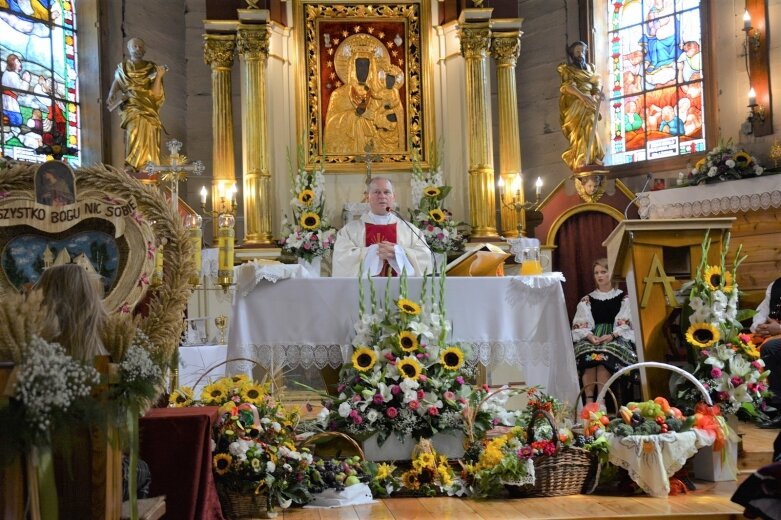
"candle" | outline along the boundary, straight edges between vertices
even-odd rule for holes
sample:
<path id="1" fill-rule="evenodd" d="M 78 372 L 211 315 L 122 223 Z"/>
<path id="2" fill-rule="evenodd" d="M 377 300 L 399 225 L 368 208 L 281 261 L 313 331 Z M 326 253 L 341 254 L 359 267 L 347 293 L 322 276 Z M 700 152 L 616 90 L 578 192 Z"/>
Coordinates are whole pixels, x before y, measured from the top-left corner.
<path id="1" fill-rule="evenodd" d="M 498 187 L 500 195 L 504 195 L 504 186 L 505 188 L 504 178 L 500 175 L 499 179 L 498 180 Z"/>
<path id="2" fill-rule="evenodd" d="M 200 191 L 200 201 L 202 206 L 206 204 L 207 198 L 207 194 L 208 194 L 207 190 L 205 186 L 202 186 L 201 190 Z"/>
<path id="3" fill-rule="evenodd" d="M 234 255 L 235 219 L 230 213 L 225 213 L 218 216 L 218 283 L 223 286 L 232 284 L 233 278 Z"/>
<path id="4" fill-rule="evenodd" d="M 756 95 L 755 91 L 753 87 L 751 87 L 749 91 L 748 98 L 748 107 L 752 107 L 756 106 Z"/>
<path id="5" fill-rule="evenodd" d="M 518 200 L 521 200 L 521 191 L 523 184 L 522 175 L 519 171 L 513 179 L 513 191 Z"/>
<path id="6" fill-rule="evenodd" d="M 235 207 L 237 206 L 237 187 L 235 183 L 234 183 L 231 188 L 231 198 L 232 206 Z"/>
<path id="7" fill-rule="evenodd" d="M 543 183 L 541 177 L 538 177 L 535 183 L 536 195 L 538 198 L 541 194 L 541 191 Z"/>
<path id="8" fill-rule="evenodd" d="M 202 261 L 202 217 L 196 214 L 194 215 L 187 215 L 184 220 L 184 225 L 188 232 L 188 239 L 191 243 L 193 248 L 194 261 L 195 265 L 195 273 L 190 281 L 191 285 L 196 286 L 200 285 Z"/>
<path id="9" fill-rule="evenodd" d="M 747 9 L 744 11 L 743 20 L 743 30 L 746 31 L 750 30 L 752 28 L 750 15 Z"/>

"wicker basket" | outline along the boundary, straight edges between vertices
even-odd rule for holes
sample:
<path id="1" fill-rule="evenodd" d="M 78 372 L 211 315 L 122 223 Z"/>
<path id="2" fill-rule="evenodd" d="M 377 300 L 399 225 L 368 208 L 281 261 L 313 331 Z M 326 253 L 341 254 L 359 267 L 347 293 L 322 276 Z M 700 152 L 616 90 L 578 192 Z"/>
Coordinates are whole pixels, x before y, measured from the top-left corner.
<path id="1" fill-rule="evenodd" d="M 535 475 L 536 479 L 533 488 L 527 491 L 527 495 L 540 496 L 563 496 L 590 492 L 594 489 L 585 489 L 587 482 L 594 482 L 599 479 L 594 477 L 598 470 L 598 459 L 584 449 L 575 447 L 564 447 L 560 445 L 554 418 L 545 410 L 535 410 L 527 430 L 527 442 L 531 443 L 534 439 L 534 425 L 538 417 L 542 417 L 550 424 L 553 434 L 553 440 L 557 449 L 556 454 L 549 456 L 542 456 L 534 460 Z"/>
<path id="2" fill-rule="evenodd" d="M 268 498 L 267 494 L 263 493 L 256 494 L 251 492 L 244 493 L 231 489 L 224 485 L 217 483 L 217 489 L 223 514 L 226 520 L 245 520 L 265 518 L 275 518 L 278 513 L 268 509 Z"/>

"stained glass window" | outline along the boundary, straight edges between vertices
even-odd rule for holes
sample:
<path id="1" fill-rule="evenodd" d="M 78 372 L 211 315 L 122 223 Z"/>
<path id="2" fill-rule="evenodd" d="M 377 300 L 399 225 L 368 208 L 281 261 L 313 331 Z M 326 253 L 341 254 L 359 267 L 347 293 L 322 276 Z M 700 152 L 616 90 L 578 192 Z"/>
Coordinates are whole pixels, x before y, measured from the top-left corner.
<path id="1" fill-rule="evenodd" d="M 607 3 L 609 63 L 609 135 L 610 139 L 608 163 L 614 165 L 623 164 L 674 156 L 683 156 L 705 150 L 703 82 L 708 80 L 709 71 L 703 69 L 702 54 L 701 8 L 699 0 L 614 0 Z"/>
<path id="2" fill-rule="evenodd" d="M 0 88 L 2 92 L 2 134 L 0 141 L 3 155 L 16 159 L 37 162 L 46 161 L 46 155 L 35 153 L 37 148 L 57 144 L 75 149 L 80 149 L 79 94 L 77 74 L 75 0 L 0 0 Z M 65 156 L 65 160 L 75 166 L 80 166 L 78 152 Z"/>

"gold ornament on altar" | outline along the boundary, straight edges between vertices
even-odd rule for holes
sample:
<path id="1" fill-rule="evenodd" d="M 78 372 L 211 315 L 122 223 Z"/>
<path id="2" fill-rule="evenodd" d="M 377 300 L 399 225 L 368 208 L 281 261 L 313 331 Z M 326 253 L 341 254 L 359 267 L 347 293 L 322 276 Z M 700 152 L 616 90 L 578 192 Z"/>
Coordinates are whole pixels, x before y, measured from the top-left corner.
<path id="1" fill-rule="evenodd" d="M 214 318 L 215 326 L 219 329 L 220 335 L 218 341 L 219 345 L 225 344 L 225 330 L 227 329 L 228 321 L 228 317 L 221 314 Z"/>
<path id="2" fill-rule="evenodd" d="M 769 157 L 773 162 L 773 167 L 774 169 L 778 168 L 778 163 L 781 158 L 781 145 L 777 140 L 772 146 L 769 153 Z"/>
<path id="3" fill-rule="evenodd" d="M 576 190 L 581 199 L 588 203 L 595 203 L 605 194 L 607 170 L 593 170 L 585 174 L 574 175 L 574 181 Z"/>

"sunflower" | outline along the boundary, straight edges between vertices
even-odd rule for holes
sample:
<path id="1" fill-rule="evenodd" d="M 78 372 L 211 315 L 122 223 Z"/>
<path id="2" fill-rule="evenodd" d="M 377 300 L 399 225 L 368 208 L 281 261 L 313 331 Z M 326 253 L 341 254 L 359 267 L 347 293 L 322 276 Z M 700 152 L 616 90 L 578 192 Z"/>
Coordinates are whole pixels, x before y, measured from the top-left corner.
<path id="1" fill-rule="evenodd" d="M 226 378 L 228 379 L 234 384 L 240 384 L 246 381 L 249 381 L 249 376 L 246 374 L 237 374 Z"/>
<path id="2" fill-rule="evenodd" d="M 405 352 L 412 352 L 416 350 L 419 345 L 418 340 L 416 334 L 410 331 L 402 331 L 399 335 L 399 342 L 401 349 Z"/>
<path id="3" fill-rule="evenodd" d="M 193 388 L 186 386 L 174 390 L 169 397 L 169 405 L 173 407 L 186 407 L 192 405 L 193 392 Z"/>
<path id="4" fill-rule="evenodd" d="M 365 372 L 373 368 L 377 360 L 377 356 L 374 350 L 368 347 L 362 346 L 353 353 L 352 360 L 352 364 L 355 369 L 361 372 Z"/>
<path id="5" fill-rule="evenodd" d="M 435 222 L 440 223 L 445 221 L 446 217 L 444 212 L 440 209 L 435 208 L 429 211 L 429 217 Z"/>
<path id="6" fill-rule="evenodd" d="M 420 306 L 414 302 L 405 298 L 400 298 L 397 302 L 397 306 L 401 312 L 406 314 L 415 316 L 420 314 L 421 310 Z"/>
<path id="7" fill-rule="evenodd" d="M 301 227 L 307 230 L 315 230 L 319 227 L 320 223 L 320 218 L 318 214 L 313 212 L 303 212 L 299 220 Z"/>
<path id="8" fill-rule="evenodd" d="M 392 476 L 392 475 L 396 468 L 396 466 L 392 464 L 385 463 L 381 463 L 377 465 L 377 473 L 374 480 L 381 481 Z"/>
<path id="9" fill-rule="evenodd" d="M 722 282 L 722 272 L 720 266 L 709 266 L 705 271 L 704 276 L 705 282 L 708 288 L 712 291 L 719 290 Z"/>
<path id="10" fill-rule="evenodd" d="M 692 345 L 701 349 L 707 348 L 717 343 L 720 339 L 720 334 L 719 330 L 709 323 L 699 322 L 691 325 L 686 333 L 686 341 Z"/>
<path id="11" fill-rule="evenodd" d="M 751 341 L 743 346 L 743 351 L 746 356 L 752 360 L 757 360 L 760 356 L 760 352 Z"/>
<path id="12" fill-rule="evenodd" d="M 413 467 L 419 471 L 426 467 L 435 467 L 436 459 L 434 455 L 430 453 L 421 453 L 413 462 Z"/>
<path id="13" fill-rule="evenodd" d="M 741 152 L 736 153 L 734 157 L 735 162 L 737 167 L 741 168 L 745 168 L 749 166 L 752 162 L 752 158 L 749 154 L 744 151 L 739 151 Z"/>
<path id="14" fill-rule="evenodd" d="M 232 462 L 232 456 L 227 453 L 219 453 L 213 457 L 213 467 L 216 473 L 221 476 L 226 474 L 230 472 L 230 466 Z"/>
<path id="15" fill-rule="evenodd" d="M 422 367 L 418 361 L 418 360 L 412 357 L 406 357 L 397 362 L 396 366 L 400 374 L 406 379 L 418 380 L 422 371 Z"/>
<path id="16" fill-rule="evenodd" d="M 413 471 L 408 471 L 403 473 L 401 478 L 403 486 L 407 488 L 412 490 L 416 490 L 420 488 L 419 476 L 417 472 Z"/>
<path id="17" fill-rule="evenodd" d="M 257 405 L 262 403 L 265 396 L 265 390 L 263 386 L 255 383 L 249 383 L 242 387 L 240 394 L 243 401 L 249 403 Z"/>
<path id="18" fill-rule="evenodd" d="M 458 346 L 451 346 L 440 351 L 439 359 L 442 365 L 446 370 L 455 371 L 460 369 L 464 363 L 464 353 Z"/>
<path id="19" fill-rule="evenodd" d="M 432 198 L 437 197 L 441 193 L 440 189 L 434 186 L 427 186 L 423 191 L 424 195 L 427 197 Z"/>
<path id="20" fill-rule="evenodd" d="M 723 278 L 724 285 L 723 289 L 722 289 L 724 293 L 731 293 L 734 288 L 733 281 L 733 274 L 729 271 L 725 271 Z"/>
<path id="21" fill-rule="evenodd" d="M 221 405 L 228 397 L 225 389 L 223 385 L 218 382 L 206 386 L 202 392 L 201 397 L 201 401 L 206 405 Z"/>
<path id="22" fill-rule="evenodd" d="M 309 207 L 315 198 L 315 192 L 309 189 L 305 189 L 298 195 L 298 199 L 302 204 Z"/>

